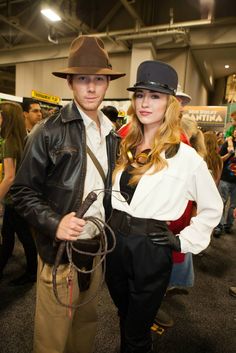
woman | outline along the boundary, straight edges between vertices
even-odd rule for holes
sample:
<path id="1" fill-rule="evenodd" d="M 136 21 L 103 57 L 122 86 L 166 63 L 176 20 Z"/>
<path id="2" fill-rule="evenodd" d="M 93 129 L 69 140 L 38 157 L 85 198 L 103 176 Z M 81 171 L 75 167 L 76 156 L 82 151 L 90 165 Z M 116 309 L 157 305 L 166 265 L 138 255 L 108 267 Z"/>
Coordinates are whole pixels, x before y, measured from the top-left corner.
<path id="1" fill-rule="evenodd" d="M 211 131 L 209 131 L 204 133 L 204 138 L 206 149 L 206 155 L 205 160 L 212 175 L 215 181 L 216 185 L 219 185 L 220 180 L 223 167 L 223 162 L 220 156 L 217 151 L 218 151 L 218 148 L 217 137 L 215 133 Z"/>
<path id="2" fill-rule="evenodd" d="M 13 284 L 18 285 L 24 284 L 28 282 L 34 282 L 36 278 L 37 264 L 37 254 L 35 244 L 28 225 L 26 221 L 16 213 L 13 207 L 11 198 L 8 192 L 14 180 L 17 169 L 22 155 L 26 134 L 26 130 L 23 118 L 23 112 L 21 106 L 17 103 L 5 101 L 0 103 L 0 116 L 1 136 L 3 139 L 1 149 L 3 169 L 3 176 L 0 185 L 0 201 L 4 203 L 4 211 L 2 229 L 2 244 L 0 256 L 0 278 L 2 277 L 4 269 L 13 251 L 14 246 L 15 232 L 16 232 L 24 248 L 27 262 L 27 268 L 25 273 L 17 279 L 12 281 Z"/>
<path id="3" fill-rule="evenodd" d="M 169 282 L 172 265 L 172 250 L 198 253 L 208 246 L 212 230 L 219 221 L 222 211 L 222 201 L 217 189 L 204 161 L 194 149 L 180 141 L 179 111 L 180 107 L 178 102 L 174 96 L 177 86 L 178 79 L 176 71 L 170 66 L 160 61 L 145 61 L 138 68 L 136 84 L 127 90 L 134 92 L 133 101 L 133 115 L 128 135 L 122 140 L 119 158 L 114 173 L 112 200 L 113 213 L 109 222 L 116 234 L 117 245 L 113 253 L 108 257 L 107 276 L 107 284 L 113 300 L 118 309 L 120 319 L 121 341 L 121 353 L 147 353 L 152 352 L 150 329 Z M 184 229 L 176 236 L 168 229 L 167 222 L 177 219 L 183 214 L 190 199 L 198 204 L 198 215 L 192 219 L 191 224 Z"/>
<path id="4" fill-rule="evenodd" d="M 196 121 L 193 117 L 187 116 L 183 116 L 180 123 L 183 131 L 188 140 L 189 144 L 197 151 L 200 156 L 205 159 L 206 153 L 207 153 L 205 144 L 203 132 L 200 130 Z"/>
<path id="5" fill-rule="evenodd" d="M 173 265 L 169 284 L 168 289 L 169 292 L 179 286 L 186 294 L 186 288 L 193 287 L 194 282 L 194 278 L 193 257 L 191 251 L 185 254 L 173 252 Z M 202 131 L 198 128 L 198 124 L 194 118 L 185 115 L 181 119 L 180 124 L 182 132 L 187 140 L 183 140 L 181 136 L 181 141 L 182 141 L 193 147 L 204 160 L 206 156 L 206 149 L 204 141 L 204 137 Z M 174 222 L 170 222 L 169 229 L 175 234 L 177 234 L 189 224 L 192 216 L 196 215 L 196 205 L 193 201 L 189 201 L 188 205 L 184 213 L 179 220 L 175 220 Z"/>

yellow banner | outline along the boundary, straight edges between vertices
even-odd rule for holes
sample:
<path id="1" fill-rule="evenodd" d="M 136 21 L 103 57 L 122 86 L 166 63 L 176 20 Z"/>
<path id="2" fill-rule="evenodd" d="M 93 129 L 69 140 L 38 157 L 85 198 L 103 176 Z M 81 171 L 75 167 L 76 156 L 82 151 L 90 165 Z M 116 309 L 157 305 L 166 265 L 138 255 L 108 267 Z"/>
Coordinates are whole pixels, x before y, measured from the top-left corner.
<path id="1" fill-rule="evenodd" d="M 183 116 L 189 116 L 193 117 L 196 121 L 202 125 L 212 125 L 223 126 L 225 122 L 227 114 L 227 106 L 186 106 L 183 112 Z"/>
<path id="2" fill-rule="evenodd" d="M 33 98 L 50 103 L 57 104 L 59 104 L 60 100 L 60 97 L 56 96 L 49 95 L 41 92 L 35 91 L 37 90 L 32 90 L 32 94 L 31 92 L 32 98 Z"/>

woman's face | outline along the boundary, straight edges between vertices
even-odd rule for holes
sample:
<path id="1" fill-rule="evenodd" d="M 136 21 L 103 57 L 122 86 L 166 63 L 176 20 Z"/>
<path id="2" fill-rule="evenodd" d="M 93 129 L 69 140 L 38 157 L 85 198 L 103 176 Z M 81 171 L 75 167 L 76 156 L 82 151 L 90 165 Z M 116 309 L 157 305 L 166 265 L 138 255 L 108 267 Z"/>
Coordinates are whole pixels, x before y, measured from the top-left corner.
<path id="1" fill-rule="evenodd" d="M 135 92 L 135 100 L 134 102 L 136 114 L 139 120 L 143 125 L 152 126 L 156 127 L 161 125 L 163 121 L 166 109 L 167 108 L 168 96 L 167 94 L 157 92 L 144 89 L 140 89 Z"/>

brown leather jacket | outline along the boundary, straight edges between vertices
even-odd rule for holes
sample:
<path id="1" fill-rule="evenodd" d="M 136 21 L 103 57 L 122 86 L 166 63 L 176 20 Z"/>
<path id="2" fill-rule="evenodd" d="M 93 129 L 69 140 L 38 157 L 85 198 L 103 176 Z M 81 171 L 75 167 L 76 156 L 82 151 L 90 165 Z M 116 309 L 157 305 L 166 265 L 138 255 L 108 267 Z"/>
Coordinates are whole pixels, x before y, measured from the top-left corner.
<path id="1" fill-rule="evenodd" d="M 54 263 L 58 245 L 55 241 L 55 236 L 58 225 L 63 215 L 73 211 L 77 210 L 81 203 L 83 193 L 87 159 L 86 154 L 86 141 L 85 126 L 77 108 L 73 101 L 62 108 L 60 112 L 43 121 L 37 126 L 33 130 L 28 137 L 22 161 L 17 173 L 11 192 L 16 210 L 21 215 L 34 227 L 36 235 L 36 241 L 39 254 L 43 261 L 50 264 Z M 112 171 L 114 167 L 119 139 L 116 133 L 112 132 L 107 136 L 108 172 L 105 189 L 111 188 L 111 179 Z M 109 193 L 104 198 L 106 207 L 109 204 Z M 62 262 L 68 262 L 65 256 Z"/>

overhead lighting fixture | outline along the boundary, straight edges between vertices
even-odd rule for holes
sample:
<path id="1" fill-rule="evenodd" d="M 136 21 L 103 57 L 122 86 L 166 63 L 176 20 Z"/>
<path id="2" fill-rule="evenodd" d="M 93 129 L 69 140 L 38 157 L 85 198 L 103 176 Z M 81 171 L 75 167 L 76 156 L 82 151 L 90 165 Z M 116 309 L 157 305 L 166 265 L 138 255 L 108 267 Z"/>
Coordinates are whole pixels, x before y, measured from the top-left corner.
<path id="1" fill-rule="evenodd" d="M 61 21 L 61 17 L 57 14 L 51 9 L 47 8 L 48 9 L 43 9 L 42 8 L 41 13 L 51 21 L 54 22 Z"/>
<path id="2" fill-rule="evenodd" d="M 223 67 L 225 67 L 225 69 L 229 69 L 230 66 L 227 64 Z"/>

